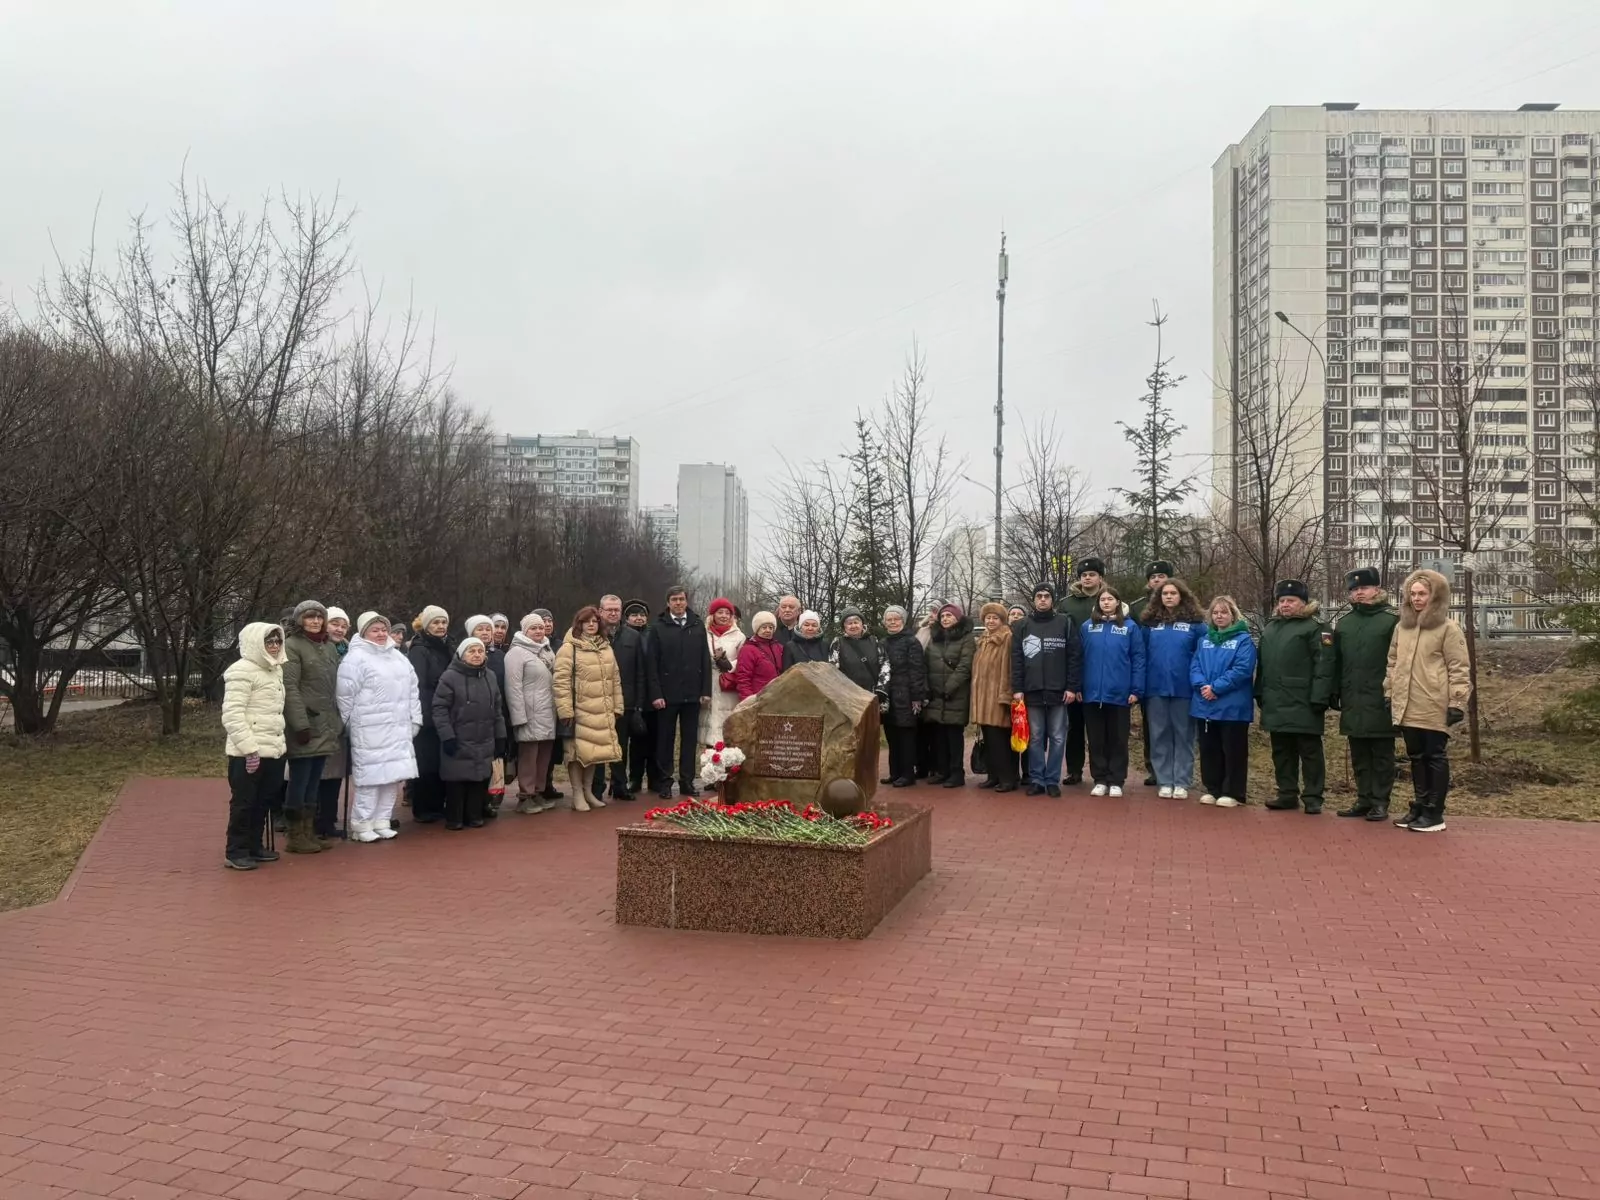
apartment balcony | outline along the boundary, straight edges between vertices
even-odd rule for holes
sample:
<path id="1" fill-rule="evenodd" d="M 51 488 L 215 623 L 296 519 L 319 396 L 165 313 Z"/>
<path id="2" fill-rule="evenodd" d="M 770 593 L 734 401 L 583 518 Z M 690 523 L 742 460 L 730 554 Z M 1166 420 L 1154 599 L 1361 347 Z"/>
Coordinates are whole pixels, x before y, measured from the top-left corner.
<path id="1" fill-rule="evenodd" d="M 1564 282 L 1562 286 L 1563 295 L 1591 295 L 1593 291 L 1593 283 Z"/>

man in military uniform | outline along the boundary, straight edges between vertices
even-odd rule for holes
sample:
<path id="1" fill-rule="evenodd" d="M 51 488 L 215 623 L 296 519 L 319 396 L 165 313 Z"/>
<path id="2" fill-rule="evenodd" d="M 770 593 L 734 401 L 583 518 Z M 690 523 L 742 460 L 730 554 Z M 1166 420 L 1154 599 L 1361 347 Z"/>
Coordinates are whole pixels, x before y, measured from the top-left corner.
<path id="1" fill-rule="evenodd" d="M 1264 807 L 1278 811 L 1303 807 L 1306 815 L 1319 815 L 1323 808 L 1326 775 L 1322 738 L 1325 713 L 1334 692 L 1333 632 L 1319 620 L 1320 605 L 1309 600 L 1309 590 L 1302 580 L 1284 580 L 1275 585 L 1275 611 L 1261 638 L 1255 687 L 1263 729 L 1269 733 L 1278 795 Z"/>
<path id="2" fill-rule="evenodd" d="M 1390 641 L 1399 616 L 1382 587 L 1379 570 L 1368 567 L 1351 571 L 1345 578 L 1352 610 L 1338 621 L 1333 634 L 1336 666 L 1335 705 L 1340 710 L 1339 732 L 1347 738 L 1358 792 L 1354 805 L 1339 811 L 1337 816 L 1379 822 L 1387 819 L 1396 768 L 1394 725 L 1384 687 Z"/>

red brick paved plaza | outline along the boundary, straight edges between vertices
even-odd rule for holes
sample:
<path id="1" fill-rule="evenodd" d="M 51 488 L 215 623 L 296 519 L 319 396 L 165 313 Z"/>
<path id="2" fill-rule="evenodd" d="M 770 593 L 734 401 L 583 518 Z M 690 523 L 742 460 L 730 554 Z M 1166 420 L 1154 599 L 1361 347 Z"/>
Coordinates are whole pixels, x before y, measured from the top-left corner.
<path id="1" fill-rule="evenodd" d="M 913 796 L 936 805 L 935 871 L 867 942 L 831 943 L 619 928 L 611 924 L 613 829 L 643 807 L 507 818 L 476 834 L 407 827 L 397 841 L 279 862 L 247 876 L 220 868 L 224 789 L 216 782 L 140 782 L 127 789 L 62 901 L 0 918 L 0 1197 L 424 1200 L 428 1197 L 709 1197 L 1082 1200 L 1123 1196 L 1497 1199 L 1600 1196 L 1600 828 L 1458 819 L 1439 837 L 1338 820 L 1161 801 L 1136 786 L 1127 800 L 1040 800 L 938 791 Z"/>

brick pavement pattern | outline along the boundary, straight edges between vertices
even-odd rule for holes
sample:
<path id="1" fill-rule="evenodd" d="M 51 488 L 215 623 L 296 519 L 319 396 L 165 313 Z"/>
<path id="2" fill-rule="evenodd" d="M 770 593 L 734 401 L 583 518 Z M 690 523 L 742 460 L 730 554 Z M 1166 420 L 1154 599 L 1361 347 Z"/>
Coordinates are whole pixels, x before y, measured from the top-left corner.
<path id="1" fill-rule="evenodd" d="M 1494 1200 L 1600 1196 L 1600 828 L 1461 819 L 1440 837 L 1345 821 L 1162 801 L 1137 786 L 1124 801 L 922 791 L 937 808 L 934 872 L 867 942 L 838 943 L 618 928 L 610 921 L 615 827 L 641 807 L 505 818 L 479 833 L 407 827 L 399 839 L 233 873 L 220 868 L 225 798 L 215 781 L 130 784 L 63 900 L 0 920 L 0 1198 L 340 1197 L 385 1200 L 582 1196 L 680 1200 L 708 1197 L 1083 1200 L 1133 1197 Z"/>

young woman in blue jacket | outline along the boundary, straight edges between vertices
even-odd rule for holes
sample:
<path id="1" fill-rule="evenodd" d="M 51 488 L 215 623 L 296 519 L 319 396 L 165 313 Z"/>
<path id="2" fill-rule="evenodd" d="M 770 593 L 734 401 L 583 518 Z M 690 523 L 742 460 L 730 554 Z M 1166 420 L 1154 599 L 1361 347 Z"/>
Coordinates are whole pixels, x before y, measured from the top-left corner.
<path id="1" fill-rule="evenodd" d="M 1193 691 L 1189 674 L 1195 650 L 1206 631 L 1205 619 L 1191 590 L 1180 580 L 1170 577 L 1154 589 L 1140 621 L 1145 630 L 1147 661 L 1144 709 L 1151 763 L 1161 798 L 1187 799 L 1194 766 L 1195 723 L 1189 712 Z"/>
<path id="2" fill-rule="evenodd" d="M 1136 622 L 1124 615 L 1121 599 L 1108 587 L 1097 595 L 1094 610 L 1081 627 L 1083 659 L 1083 707 L 1093 785 L 1091 795 L 1121 797 L 1127 773 L 1131 706 L 1138 703 L 1145 689 L 1146 653 L 1144 632 Z"/>
<path id="3" fill-rule="evenodd" d="M 1200 803 L 1232 808 L 1246 803 L 1248 760 L 1248 734 L 1254 715 L 1253 679 L 1257 660 L 1256 644 L 1234 598 L 1223 594 L 1212 600 L 1208 608 L 1210 623 L 1193 656 L 1190 675 L 1194 692 L 1189 711 L 1199 724 L 1200 773 L 1204 791 Z"/>

